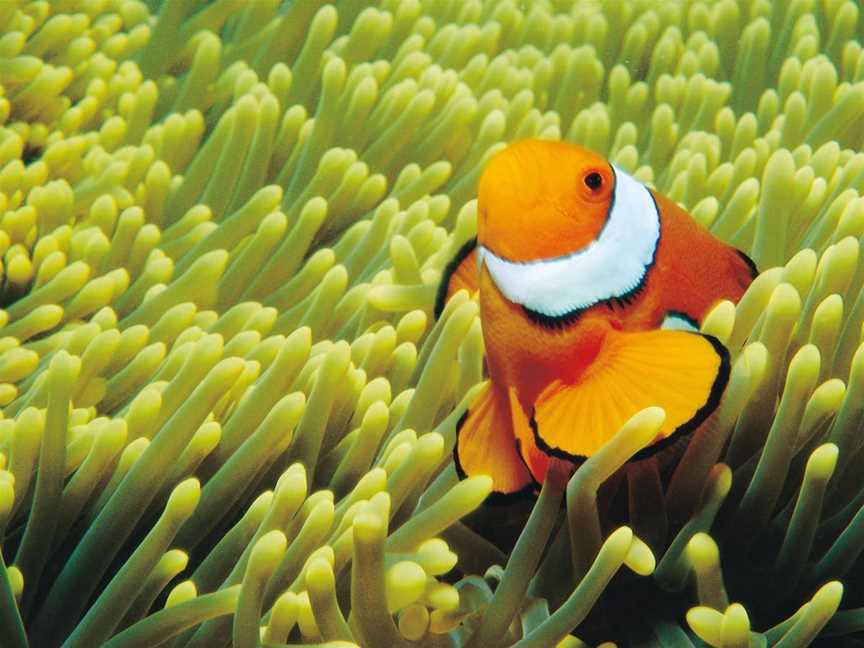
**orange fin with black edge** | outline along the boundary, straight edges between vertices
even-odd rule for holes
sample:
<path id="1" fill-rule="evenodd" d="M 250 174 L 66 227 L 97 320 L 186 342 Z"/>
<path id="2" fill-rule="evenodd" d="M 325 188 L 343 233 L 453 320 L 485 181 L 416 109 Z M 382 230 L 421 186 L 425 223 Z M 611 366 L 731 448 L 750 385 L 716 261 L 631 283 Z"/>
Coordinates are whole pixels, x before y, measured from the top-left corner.
<path id="1" fill-rule="evenodd" d="M 440 316 L 448 300 L 459 290 L 464 289 L 473 295 L 479 289 L 479 277 L 477 259 L 477 241 L 476 237 L 464 244 L 444 269 L 435 300 L 434 315 L 436 319 Z"/>
<path id="2" fill-rule="evenodd" d="M 537 447 L 536 440 L 528 417 L 518 399 L 514 389 L 509 389 L 509 395 L 513 429 L 519 453 L 524 464 L 528 469 L 537 487 L 543 483 L 552 457 Z"/>
<path id="3" fill-rule="evenodd" d="M 483 389 L 457 425 L 457 441 L 454 450 L 454 456 L 457 472 L 461 478 L 484 474 L 489 475 L 493 480 L 493 490 L 496 495 L 512 495 L 522 492 L 533 486 L 531 475 L 520 457 L 514 435 L 510 400 L 502 390 L 488 383 Z"/>
<path id="4" fill-rule="evenodd" d="M 551 455 L 576 461 L 592 456 L 636 413 L 649 406 L 662 406 L 666 412 L 666 419 L 654 442 L 634 457 L 644 458 L 672 444 L 683 435 L 697 428 L 718 406 L 729 377 L 730 365 L 728 351 L 713 337 L 696 333 L 672 330 L 655 330 L 642 332 L 613 332 L 592 364 L 574 384 L 566 384 L 556 381 L 543 390 L 535 403 L 532 424 L 538 447 Z"/>

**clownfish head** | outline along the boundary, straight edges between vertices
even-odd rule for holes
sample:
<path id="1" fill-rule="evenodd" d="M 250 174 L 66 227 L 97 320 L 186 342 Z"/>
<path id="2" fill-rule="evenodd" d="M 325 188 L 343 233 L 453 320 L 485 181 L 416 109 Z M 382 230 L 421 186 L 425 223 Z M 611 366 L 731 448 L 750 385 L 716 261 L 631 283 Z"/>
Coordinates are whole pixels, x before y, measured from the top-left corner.
<path id="1" fill-rule="evenodd" d="M 490 159 L 480 179 L 478 195 L 478 243 L 485 246 L 501 257 L 516 261 L 531 261 L 562 256 L 585 247 L 597 238 L 606 220 L 614 193 L 615 175 L 608 161 L 587 149 L 557 141 L 523 140 L 511 144 Z"/>
<path id="2" fill-rule="evenodd" d="M 533 312 L 549 317 L 560 317 L 608 299 L 623 296 L 639 287 L 653 262 L 660 235 L 660 213 L 653 195 L 644 185 L 600 156 L 586 149 L 563 142 L 540 140 L 523 140 L 511 144 L 494 155 L 486 166 L 479 183 L 477 237 L 481 263 L 485 263 L 496 285 L 505 297 Z"/>

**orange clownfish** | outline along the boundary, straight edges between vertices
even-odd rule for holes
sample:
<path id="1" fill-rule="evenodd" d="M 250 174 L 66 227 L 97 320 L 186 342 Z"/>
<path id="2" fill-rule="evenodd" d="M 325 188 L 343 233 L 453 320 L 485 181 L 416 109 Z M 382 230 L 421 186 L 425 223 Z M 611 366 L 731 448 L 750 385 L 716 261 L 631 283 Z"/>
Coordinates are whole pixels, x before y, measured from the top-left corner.
<path id="1" fill-rule="evenodd" d="M 491 158 L 479 181 L 477 238 L 462 249 L 445 271 L 436 306 L 439 315 L 447 298 L 460 288 L 478 291 L 489 381 L 460 422 L 454 454 L 459 475 L 489 474 L 499 495 L 534 489 L 544 478 L 552 456 L 578 463 L 593 454 L 633 415 L 647 406 L 661 405 L 668 415 L 655 441 L 636 458 L 654 453 L 700 425 L 717 406 L 729 377 L 729 353 L 718 340 L 698 332 L 698 326 L 711 307 L 723 299 L 738 301 L 757 273 L 754 263 L 743 253 L 712 236 L 677 205 L 593 152 L 564 142 L 525 140 L 509 145 Z"/>

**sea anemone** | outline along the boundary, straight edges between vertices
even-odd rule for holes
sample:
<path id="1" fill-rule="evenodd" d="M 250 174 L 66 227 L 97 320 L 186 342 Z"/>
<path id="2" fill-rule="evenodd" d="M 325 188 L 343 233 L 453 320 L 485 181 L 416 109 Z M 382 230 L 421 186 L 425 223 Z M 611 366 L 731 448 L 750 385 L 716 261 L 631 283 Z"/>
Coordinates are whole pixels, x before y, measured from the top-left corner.
<path id="1" fill-rule="evenodd" d="M 332 645 L 576 647 L 613 640 L 622 645 L 802 646 L 864 631 L 864 490 L 861 485 L 864 333 L 864 20 L 853 0 L 607 0 L 383 0 L 376 2 L 306 0 L 4 0 L 0 5 L 0 542 L 0 638 L 9 647 Z M 670 476 L 648 461 L 618 469 L 652 438 L 664 414 L 655 407 L 641 412 L 575 473 L 565 493 L 547 482 L 528 516 L 483 505 L 492 483 L 484 476 L 458 481 L 451 459 L 456 423 L 483 380 L 483 344 L 477 305 L 464 291 L 454 296 L 436 321 L 431 314 L 441 270 L 475 231 L 475 184 L 486 159 L 508 141 L 522 137 L 561 138 L 594 148 L 686 207 L 698 221 L 751 255 L 763 271 L 738 305 L 719 303 L 703 325 L 734 354 L 730 384 L 713 425 L 695 436 Z M 488 530 L 503 520 L 524 528 L 512 549 Z"/>

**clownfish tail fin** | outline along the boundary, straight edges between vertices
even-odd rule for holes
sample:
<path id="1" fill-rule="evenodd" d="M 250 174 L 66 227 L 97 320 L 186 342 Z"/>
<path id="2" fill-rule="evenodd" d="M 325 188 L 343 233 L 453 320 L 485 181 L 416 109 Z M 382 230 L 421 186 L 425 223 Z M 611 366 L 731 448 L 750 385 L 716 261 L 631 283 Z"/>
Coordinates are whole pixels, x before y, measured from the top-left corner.
<path id="1" fill-rule="evenodd" d="M 455 466 L 460 478 L 486 474 L 493 479 L 493 496 L 513 495 L 530 490 L 534 484 L 530 474 L 519 453 L 513 427 L 513 414 L 507 393 L 491 385 L 487 384 L 457 424 L 457 437 L 454 453 Z"/>
<path id="2" fill-rule="evenodd" d="M 477 291 L 479 284 L 477 258 L 477 241 L 476 236 L 464 244 L 443 270 L 441 279 L 436 296 L 434 308 L 434 315 L 436 319 L 441 315 L 446 304 L 450 297 L 461 289 L 465 289 L 471 294 Z"/>
<path id="3" fill-rule="evenodd" d="M 591 367 L 571 385 L 556 381 L 542 391 L 535 403 L 532 425 L 538 447 L 552 455 L 575 461 L 590 457 L 619 430 L 633 415 L 650 406 L 661 406 L 666 412 L 666 419 L 652 445 L 637 454 L 635 458 L 642 458 L 670 445 L 683 435 L 697 428 L 718 406 L 729 377 L 730 363 L 728 351 L 713 337 L 683 330 L 655 330 L 643 332 L 612 332 Z"/>

